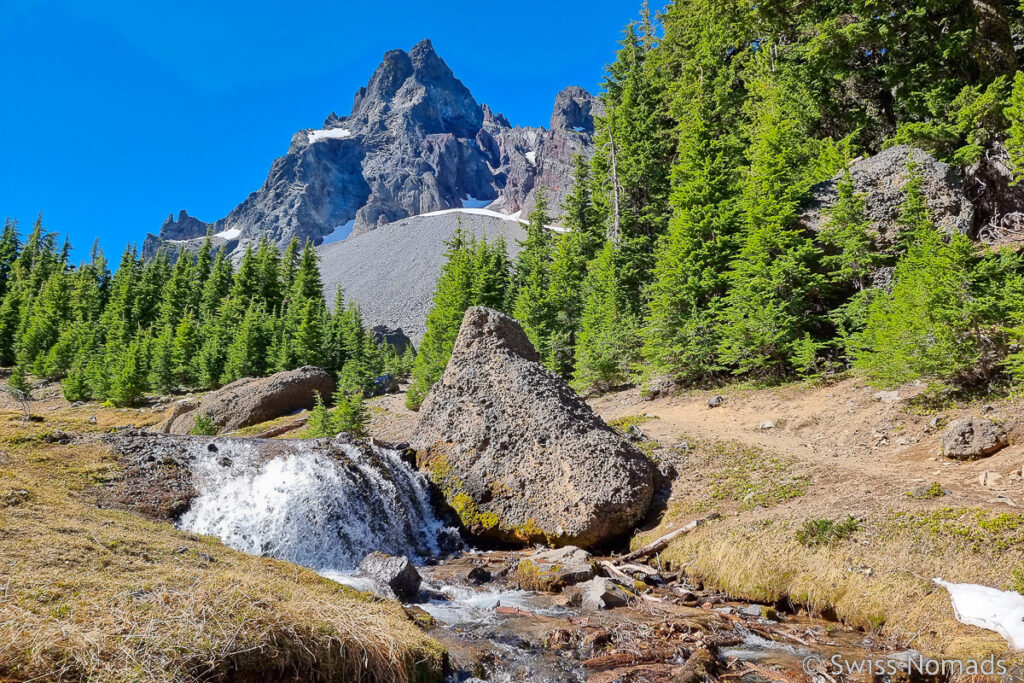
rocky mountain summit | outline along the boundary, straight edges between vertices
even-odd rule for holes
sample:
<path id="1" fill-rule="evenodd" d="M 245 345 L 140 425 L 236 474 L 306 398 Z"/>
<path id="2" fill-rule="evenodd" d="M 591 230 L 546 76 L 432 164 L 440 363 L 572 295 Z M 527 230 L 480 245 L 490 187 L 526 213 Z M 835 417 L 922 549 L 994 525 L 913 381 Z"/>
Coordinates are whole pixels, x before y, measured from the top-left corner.
<path id="1" fill-rule="evenodd" d="M 319 244 L 370 231 L 400 219 L 448 209 L 489 207 L 506 214 L 529 211 L 543 185 L 555 213 L 570 186 L 573 155 L 591 153 L 595 116 L 601 113 L 599 101 L 582 88 L 571 86 L 557 95 L 549 128 L 513 127 L 505 117 L 478 103 L 426 39 L 408 51 L 389 50 L 366 86 L 357 90 L 349 116 L 329 115 L 320 129 L 299 131 L 293 136 L 287 154 L 274 161 L 265 183 L 222 219 L 209 224 L 182 212 L 164 222 L 158 235 L 147 235 L 143 251 L 148 256 L 167 243 L 180 248 L 194 247 L 210 232 L 218 245 L 234 253 L 265 235 L 282 247 L 294 237 Z"/>

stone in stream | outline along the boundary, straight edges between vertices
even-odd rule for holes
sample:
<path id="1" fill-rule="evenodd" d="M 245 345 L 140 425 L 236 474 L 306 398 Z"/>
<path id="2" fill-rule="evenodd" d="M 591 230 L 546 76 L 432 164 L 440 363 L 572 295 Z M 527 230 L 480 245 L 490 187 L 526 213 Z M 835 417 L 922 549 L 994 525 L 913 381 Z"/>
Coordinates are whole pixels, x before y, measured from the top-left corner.
<path id="1" fill-rule="evenodd" d="M 222 433 L 267 421 L 296 411 L 314 407 L 316 392 L 326 398 L 334 392 L 334 381 L 328 373 L 317 367 L 305 366 L 298 369 L 282 372 L 263 378 L 242 378 L 204 396 L 201 401 L 192 400 L 175 404 L 168 418 L 153 430 L 169 434 L 188 435 L 193 428 L 196 416 L 206 414 Z"/>
<path id="2" fill-rule="evenodd" d="M 648 511 L 654 490 L 654 465 L 640 451 L 606 425 L 567 384 L 540 364 L 538 355 L 517 321 L 495 310 L 476 307 L 467 310 L 448 366 L 425 400 L 412 445 L 418 452 L 420 466 L 428 471 L 469 534 L 485 542 L 514 543 L 543 543 L 553 546 L 575 545 L 586 548 L 629 534 Z"/>
<path id="3" fill-rule="evenodd" d="M 421 581 L 419 573 L 406 556 L 395 556 L 378 552 L 374 552 L 367 555 L 361 562 L 358 569 L 358 574 L 371 579 L 388 593 L 387 598 L 393 596 L 404 602 L 413 600 L 419 592 Z"/>
<path id="4" fill-rule="evenodd" d="M 961 460 L 970 460 L 991 455 L 1008 445 L 1006 433 L 999 425 L 990 420 L 982 418 L 966 417 L 955 421 L 949 425 L 942 437 L 942 454 L 950 458 Z"/>
<path id="5" fill-rule="evenodd" d="M 595 578 L 595 571 L 590 553 L 575 546 L 566 546 L 562 548 L 538 551 L 521 560 L 518 566 L 518 576 L 520 587 L 529 590 L 558 591 L 566 587 Z"/>
<path id="6" fill-rule="evenodd" d="M 474 567 L 466 573 L 466 580 L 472 585 L 479 585 L 485 583 L 490 582 L 492 578 L 491 572 L 482 567 Z"/>
<path id="7" fill-rule="evenodd" d="M 630 596 L 623 588 L 609 578 L 597 577 L 585 583 L 579 584 L 574 592 L 578 597 L 579 603 L 584 611 L 597 611 L 619 607 L 628 606 Z M 576 596 L 569 596 L 572 602 L 576 601 Z"/>

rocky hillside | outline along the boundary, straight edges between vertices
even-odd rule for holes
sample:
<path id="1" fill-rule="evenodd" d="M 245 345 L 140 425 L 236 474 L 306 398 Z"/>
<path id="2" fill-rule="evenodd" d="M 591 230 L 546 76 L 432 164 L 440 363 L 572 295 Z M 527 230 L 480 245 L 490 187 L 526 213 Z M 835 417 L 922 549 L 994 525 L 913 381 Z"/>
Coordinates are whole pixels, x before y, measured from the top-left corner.
<path id="1" fill-rule="evenodd" d="M 320 247 L 319 251 L 325 295 L 331 300 L 337 288 L 341 287 L 347 300 L 358 304 L 368 325 L 402 329 L 417 345 L 423 336 L 434 289 L 445 259 L 446 243 L 460 226 L 477 239 L 484 238 L 492 242 L 504 237 L 511 255 L 519 252 L 518 242 L 526 237 L 525 227 L 518 221 L 471 209 L 466 211 L 450 211 L 400 220 L 368 233 Z"/>
<path id="2" fill-rule="evenodd" d="M 293 137 L 287 154 L 274 161 L 265 183 L 222 219 L 209 224 L 182 211 L 176 219 L 170 215 L 156 235 L 146 235 L 143 252 L 151 256 L 161 245 L 194 246 L 210 231 L 216 244 L 236 254 L 265 234 L 282 248 L 294 237 L 320 243 L 360 234 L 408 217 L 446 209 L 488 206 L 505 214 L 526 213 L 532 207 L 539 187 L 544 186 L 555 212 L 569 188 L 573 155 L 591 153 L 595 114 L 600 112 L 600 103 L 582 88 L 571 86 L 557 95 L 549 129 L 512 126 L 505 117 L 478 103 L 426 39 L 408 51 L 389 50 L 367 85 L 356 92 L 350 116 L 328 115 L 321 129 L 298 131 Z"/>

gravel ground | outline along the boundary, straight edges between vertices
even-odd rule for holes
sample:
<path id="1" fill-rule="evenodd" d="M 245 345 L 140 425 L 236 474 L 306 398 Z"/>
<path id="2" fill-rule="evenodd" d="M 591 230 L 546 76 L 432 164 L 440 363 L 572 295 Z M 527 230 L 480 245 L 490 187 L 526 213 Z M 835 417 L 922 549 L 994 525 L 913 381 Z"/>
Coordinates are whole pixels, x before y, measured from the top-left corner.
<path id="1" fill-rule="evenodd" d="M 480 215 L 452 213 L 432 216 L 417 216 L 388 224 L 370 232 L 319 247 L 324 290 L 329 302 L 333 304 L 336 287 L 340 284 L 347 299 L 361 305 L 364 322 L 367 326 L 383 325 L 402 328 L 415 344 L 419 343 L 425 331 L 425 322 L 438 276 L 444 263 L 445 244 L 460 223 L 467 232 L 492 241 L 504 236 L 513 257 L 518 251 L 518 241 L 526 238 L 525 226 L 515 221 Z"/>

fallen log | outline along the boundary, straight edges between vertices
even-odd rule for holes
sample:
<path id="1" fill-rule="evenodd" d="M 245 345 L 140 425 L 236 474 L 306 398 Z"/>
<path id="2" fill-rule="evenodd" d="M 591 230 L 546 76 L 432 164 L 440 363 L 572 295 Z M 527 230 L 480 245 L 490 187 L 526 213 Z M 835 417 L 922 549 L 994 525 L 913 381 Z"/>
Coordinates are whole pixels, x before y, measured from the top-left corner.
<path id="1" fill-rule="evenodd" d="M 655 569 L 646 565 L 632 564 L 621 564 L 617 567 L 623 571 L 631 571 L 640 573 L 646 576 L 658 576 L 659 572 Z"/>
<path id="2" fill-rule="evenodd" d="M 610 576 L 623 582 L 628 586 L 634 587 L 636 584 L 636 580 L 622 571 L 610 561 L 604 560 L 599 563 L 599 566 L 603 568 Z"/>
<path id="3" fill-rule="evenodd" d="M 707 645 L 702 643 L 696 647 L 678 674 L 672 679 L 674 683 L 702 683 L 709 680 L 713 680 L 713 670 L 715 662 L 715 655 Z"/>
<path id="4" fill-rule="evenodd" d="M 710 521 L 720 518 L 719 513 L 713 513 L 702 518 L 694 520 L 680 528 L 662 536 L 653 542 L 639 549 L 621 557 L 615 560 L 615 564 L 628 563 L 638 559 L 644 558 L 659 552 L 668 546 L 669 542 L 678 537 L 689 532 Z"/>
<path id="5" fill-rule="evenodd" d="M 614 669 L 637 664 L 663 662 L 678 655 L 678 649 L 674 647 L 659 647 L 639 652 L 621 652 L 592 658 L 582 661 L 582 667 L 596 671 Z"/>
<path id="6" fill-rule="evenodd" d="M 266 439 L 273 438 L 298 429 L 305 425 L 308 419 L 308 416 L 286 424 L 277 426 L 266 430 L 254 436 L 255 439 Z"/>

